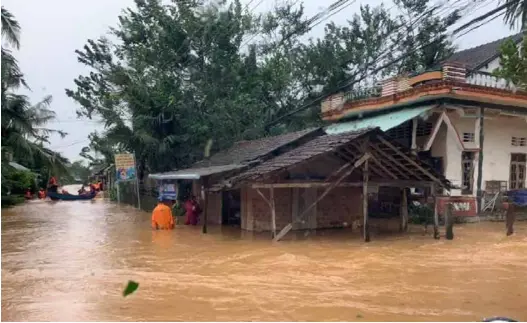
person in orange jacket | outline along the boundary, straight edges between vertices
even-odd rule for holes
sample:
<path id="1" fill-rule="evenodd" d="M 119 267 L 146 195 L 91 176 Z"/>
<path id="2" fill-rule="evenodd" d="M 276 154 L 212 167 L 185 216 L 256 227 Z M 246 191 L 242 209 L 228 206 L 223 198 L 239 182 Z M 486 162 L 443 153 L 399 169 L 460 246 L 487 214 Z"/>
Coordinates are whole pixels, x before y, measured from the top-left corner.
<path id="1" fill-rule="evenodd" d="M 170 230 L 174 229 L 174 219 L 172 215 L 172 208 L 174 201 L 164 196 L 160 196 L 158 205 L 154 209 L 152 213 L 151 225 L 153 230 Z"/>

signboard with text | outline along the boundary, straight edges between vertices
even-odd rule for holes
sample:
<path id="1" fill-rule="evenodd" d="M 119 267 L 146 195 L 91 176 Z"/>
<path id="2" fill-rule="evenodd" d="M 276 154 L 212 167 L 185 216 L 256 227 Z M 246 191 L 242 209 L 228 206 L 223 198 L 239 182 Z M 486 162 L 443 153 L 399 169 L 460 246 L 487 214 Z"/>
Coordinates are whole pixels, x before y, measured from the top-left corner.
<path id="1" fill-rule="evenodd" d="M 116 154 L 115 157 L 116 179 L 119 181 L 129 181 L 137 179 L 136 170 L 135 159 L 133 154 Z"/>
<path id="2" fill-rule="evenodd" d="M 477 216 L 476 198 L 471 196 L 453 196 L 451 197 L 438 197 L 438 213 L 444 216 L 445 209 L 447 203 L 451 203 L 453 208 L 453 216 Z"/>
<path id="3" fill-rule="evenodd" d="M 177 198 L 177 185 L 175 184 L 168 184 L 164 183 L 166 184 L 161 184 L 158 189 L 159 191 L 159 197 L 163 197 L 169 199 L 176 200 Z"/>

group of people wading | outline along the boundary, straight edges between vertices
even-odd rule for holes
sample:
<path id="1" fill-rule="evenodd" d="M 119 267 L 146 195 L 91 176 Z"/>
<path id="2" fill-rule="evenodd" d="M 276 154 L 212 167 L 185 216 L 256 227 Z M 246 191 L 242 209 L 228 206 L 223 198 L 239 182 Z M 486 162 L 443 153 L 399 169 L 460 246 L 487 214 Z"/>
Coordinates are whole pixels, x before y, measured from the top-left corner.
<path id="1" fill-rule="evenodd" d="M 183 202 L 161 195 L 159 198 L 159 202 L 152 212 L 152 220 L 151 218 L 152 229 L 157 230 L 169 230 L 174 229 L 176 220 L 174 220 L 173 209 L 179 209 L 183 208 L 185 212 L 185 225 L 197 225 L 199 222 L 199 216 L 202 211 L 194 195 L 191 195 Z M 179 214 L 175 215 L 179 217 Z"/>

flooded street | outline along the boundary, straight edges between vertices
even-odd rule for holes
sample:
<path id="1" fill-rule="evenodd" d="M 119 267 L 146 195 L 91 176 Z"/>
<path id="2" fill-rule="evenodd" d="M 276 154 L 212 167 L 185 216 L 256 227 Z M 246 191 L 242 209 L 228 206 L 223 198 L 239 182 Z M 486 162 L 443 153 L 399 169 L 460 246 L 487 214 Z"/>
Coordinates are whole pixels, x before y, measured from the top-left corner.
<path id="1" fill-rule="evenodd" d="M 481 320 L 485 317 L 501 315 L 527 321 L 527 222 L 517 222 L 515 236 L 506 238 L 503 223 L 483 223 L 455 227 L 455 241 L 438 240 L 421 234 L 422 229 L 414 228 L 414 233 L 403 236 L 373 236 L 372 243 L 364 244 L 356 233 L 333 231 L 318 236 L 272 244 L 268 236 L 254 236 L 231 229 L 212 228 L 210 234 L 202 235 L 199 227 L 178 227 L 172 232 L 151 232 L 150 215 L 128 206 L 118 206 L 100 198 L 93 201 L 67 202 L 36 201 L 2 212 L 2 320 L 17 321 L 144 321 L 298 321 L 377 321 L 410 321 Z M 129 297 L 123 298 L 122 291 L 128 280 L 139 281 L 139 289 Z"/>

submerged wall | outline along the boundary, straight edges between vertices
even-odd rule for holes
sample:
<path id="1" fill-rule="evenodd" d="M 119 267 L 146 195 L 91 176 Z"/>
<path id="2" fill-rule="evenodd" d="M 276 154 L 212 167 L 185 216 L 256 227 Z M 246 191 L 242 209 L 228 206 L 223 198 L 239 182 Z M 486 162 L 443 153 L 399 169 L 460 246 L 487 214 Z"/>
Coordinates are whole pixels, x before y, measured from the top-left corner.
<path id="1" fill-rule="evenodd" d="M 362 189 L 355 187 L 337 187 L 327 195 L 310 211 L 303 216 L 304 223 L 296 223 L 293 229 L 315 229 L 340 227 L 352 224 L 354 220 L 362 219 Z M 274 193 L 275 197 L 276 221 L 277 230 L 280 230 L 299 216 L 325 190 L 321 188 L 300 189 L 296 188 L 276 188 Z M 258 193 L 256 189 L 245 187 L 242 191 L 242 206 L 241 223 L 242 229 L 253 231 L 271 231 L 271 214 L 270 207 Z M 260 189 L 266 198 L 269 199 L 269 189 Z"/>

